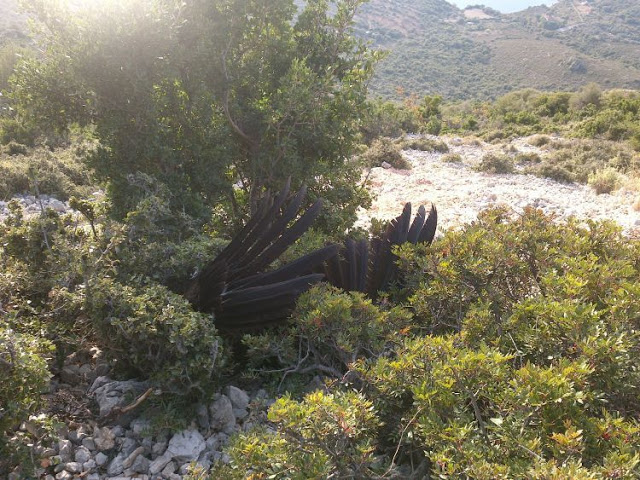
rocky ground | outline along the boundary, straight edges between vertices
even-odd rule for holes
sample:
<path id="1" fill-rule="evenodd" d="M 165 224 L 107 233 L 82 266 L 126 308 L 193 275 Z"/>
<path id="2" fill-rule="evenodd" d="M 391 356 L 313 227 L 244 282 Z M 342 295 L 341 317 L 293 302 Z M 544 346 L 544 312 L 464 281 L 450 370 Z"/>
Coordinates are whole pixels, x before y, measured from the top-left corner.
<path id="1" fill-rule="evenodd" d="M 528 144 L 526 138 L 516 139 L 509 145 L 491 145 L 474 140 L 469 142 L 459 138 L 445 138 L 451 153 L 460 155 L 463 162 L 455 163 L 442 162 L 442 153 L 414 151 L 404 151 L 405 155 L 412 165 L 412 171 L 378 167 L 373 169 L 369 176 L 376 198 L 370 210 L 360 212 L 359 225 L 366 226 L 372 218 L 389 219 L 399 215 L 405 202 L 410 201 L 414 205 L 434 203 L 438 209 L 439 227 L 441 231 L 473 221 L 481 210 L 494 205 L 504 204 L 519 212 L 528 204 L 553 214 L 561 221 L 572 215 L 584 219 L 612 219 L 619 223 L 627 234 L 636 234 L 640 227 L 640 214 L 632 207 L 639 195 L 637 191 L 624 187 L 611 194 L 597 195 L 591 187 L 586 185 L 560 183 L 549 179 L 520 174 L 488 174 L 473 170 L 486 153 L 503 153 L 507 147 L 523 153 L 532 152 L 544 154 L 540 149 Z"/>
<path id="2" fill-rule="evenodd" d="M 207 472 L 215 461 L 228 462 L 228 457 L 222 450 L 233 433 L 248 430 L 258 423 L 266 424 L 266 410 L 274 402 L 263 389 L 250 392 L 229 385 L 207 404 L 192 405 L 192 422 L 184 429 L 173 431 L 150 421 L 141 414 L 145 402 L 152 402 L 155 394 L 148 384 L 134 380 L 116 381 L 109 377 L 109 367 L 102 359 L 101 352 L 95 349 L 77 352 L 67 357 L 64 366 L 55 375 L 48 398 L 49 414 L 55 413 L 65 423 L 57 428 L 57 438 L 53 441 L 45 435 L 36 417 L 20 426 L 22 430 L 42 439 L 33 449 L 33 455 L 41 467 L 37 477 L 46 480 L 180 480 L 190 471 Z M 8 480 L 21 480 L 25 478 L 18 469 L 9 475 Z"/>

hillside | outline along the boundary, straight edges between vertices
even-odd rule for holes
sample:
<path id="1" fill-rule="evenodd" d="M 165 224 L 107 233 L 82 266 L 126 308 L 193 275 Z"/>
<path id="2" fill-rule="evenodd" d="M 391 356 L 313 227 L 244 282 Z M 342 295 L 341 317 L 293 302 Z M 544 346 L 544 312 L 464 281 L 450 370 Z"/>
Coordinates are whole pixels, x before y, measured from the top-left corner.
<path id="1" fill-rule="evenodd" d="M 438 94 L 448 98 L 480 98 L 495 97 L 515 89 L 530 87 L 547 90 L 575 90 L 586 83 L 595 82 L 606 88 L 640 88 L 640 4 L 635 0 L 561 0 L 551 7 L 535 7 L 512 14 L 503 14 L 489 8 L 471 7 L 461 10 L 444 0 L 372 0 L 362 7 L 358 15 L 357 34 L 372 42 L 372 47 L 389 51 L 387 58 L 381 62 L 371 87 L 374 94 L 389 98 L 402 96 L 398 93 L 419 95 Z M 11 41 L 21 43 L 26 37 L 26 23 L 23 16 L 17 13 L 17 0 L 0 0 L 0 45 Z"/>
<path id="2" fill-rule="evenodd" d="M 373 46 L 389 51 L 389 55 L 380 65 L 372 87 L 374 92 L 385 97 L 398 96 L 398 89 L 407 94 L 440 94 L 449 98 L 472 98 L 493 97 L 514 89 L 529 87 L 550 90 L 572 90 L 589 82 L 596 82 L 607 88 L 637 88 L 640 83 L 640 6 L 632 0 L 593 0 L 578 2 L 561 0 L 552 7 L 536 7 L 512 14 L 504 14 L 488 8 L 470 7 L 462 11 L 443 0 L 373 0 L 360 9 L 358 35 L 371 39 Z"/>

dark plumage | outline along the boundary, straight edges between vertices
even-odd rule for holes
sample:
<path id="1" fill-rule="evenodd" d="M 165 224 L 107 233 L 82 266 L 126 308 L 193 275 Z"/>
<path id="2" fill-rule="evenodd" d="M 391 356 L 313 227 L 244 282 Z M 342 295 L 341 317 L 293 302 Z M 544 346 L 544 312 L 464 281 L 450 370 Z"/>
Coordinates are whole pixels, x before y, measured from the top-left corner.
<path id="1" fill-rule="evenodd" d="M 310 228 L 320 212 L 321 200 L 315 203 L 298 217 L 306 192 L 305 187 L 288 200 L 290 183 L 276 196 L 267 196 L 261 201 L 256 213 L 218 256 L 205 266 L 189 287 L 185 295 L 196 310 L 214 313 L 216 325 L 222 330 L 235 331 L 251 331 L 264 328 L 284 321 L 292 310 L 299 295 L 323 280 L 343 289 L 364 292 L 373 298 L 396 278 L 395 256 L 391 252 L 393 246 L 408 242 L 431 242 L 434 238 L 437 222 L 437 213 L 433 205 L 428 215 L 422 205 L 411 224 L 411 204 L 406 204 L 402 214 L 390 222 L 382 237 L 372 239 L 370 246 L 366 239 L 358 242 L 348 238 L 343 247 L 333 244 L 310 253 L 276 270 L 266 271 L 267 267 Z"/>

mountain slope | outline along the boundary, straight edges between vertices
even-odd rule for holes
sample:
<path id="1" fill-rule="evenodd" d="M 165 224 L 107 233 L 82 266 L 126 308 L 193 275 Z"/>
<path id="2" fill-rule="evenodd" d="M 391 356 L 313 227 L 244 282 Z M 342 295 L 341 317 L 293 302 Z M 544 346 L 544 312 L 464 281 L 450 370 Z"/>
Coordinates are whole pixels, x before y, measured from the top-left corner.
<path id="1" fill-rule="evenodd" d="M 471 7 L 462 11 L 443 0 L 371 0 L 358 14 L 357 34 L 372 41 L 373 47 L 388 50 L 390 54 L 379 66 L 372 88 L 374 93 L 387 97 L 398 97 L 398 91 L 420 95 L 439 94 L 451 98 L 472 98 L 493 97 L 514 89 L 528 87 L 559 90 L 575 89 L 589 82 L 596 82 L 605 87 L 640 88 L 640 5 L 634 0 L 595 0 L 583 1 L 561 0 L 552 7 L 534 7 L 518 13 L 504 15 L 492 9 Z"/>

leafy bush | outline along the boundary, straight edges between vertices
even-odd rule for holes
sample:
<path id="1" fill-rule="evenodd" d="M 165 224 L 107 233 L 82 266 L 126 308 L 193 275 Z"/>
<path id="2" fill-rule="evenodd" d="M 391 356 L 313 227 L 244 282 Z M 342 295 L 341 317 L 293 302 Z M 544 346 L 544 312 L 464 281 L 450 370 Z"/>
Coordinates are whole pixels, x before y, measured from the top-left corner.
<path id="1" fill-rule="evenodd" d="M 257 336 L 246 336 L 244 342 L 249 348 L 249 356 L 254 367 L 276 358 L 283 372 L 311 373 L 320 372 L 338 377 L 347 370 L 350 364 L 360 358 L 369 358 L 381 355 L 390 348 L 398 332 L 408 333 L 411 323 L 411 314 L 399 306 L 385 311 L 375 305 L 360 292 L 342 292 L 334 287 L 324 284 L 313 288 L 299 298 L 296 309 L 292 315 L 290 328 L 283 332 L 265 334 Z"/>
<path id="2" fill-rule="evenodd" d="M 615 169 L 609 167 L 595 172 L 589 175 L 588 180 L 588 184 L 593 187 L 597 194 L 610 193 L 619 187 L 621 182 L 621 178 L 619 172 Z"/>
<path id="3" fill-rule="evenodd" d="M 82 164 L 75 148 L 59 150 L 54 153 L 42 148 L 34 151 L 28 156 L 21 156 L 25 153 L 13 144 L 17 149 L 18 157 L 0 156 L 0 198 L 10 198 L 16 194 L 35 193 L 51 195 L 61 200 L 67 200 L 71 195 L 86 196 L 94 189 L 90 171 Z"/>
<path id="4" fill-rule="evenodd" d="M 534 167 L 529 167 L 526 171 L 527 173 L 531 173 L 538 176 L 551 179 L 561 183 L 572 183 L 576 180 L 576 176 L 566 168 L 555 164 L 549 161 L 544 161 Z"/>
<path id="5" fill-rule="evenodd" d="M 35 413 L 42 402 L 41 394 L 47 389 L 50 375 L 44 355 L 50 352 L 50 344 L 28 334 L 22 334 L 12 331 L 3 321 L 0 325 L 0 374 L 2 378 L 0 385 L 0 452 L 4 451 L 1 445 L 6 439 L 2 438 L 6 431 L 16 426 L 22 421 L 26 420 L 30 413 Z"/>
<path id="6" fill-rule="evenodd" d="M 502 208 L 482 212 L 477 222 L 448 233 L 433 245 L 404 245 L 396 249 L 404 281 L 384 302 L 407 303 L 415 315 L 376 336 L 385 342 L 374 342 L 351 310 L 357 299 L 322 287 L 301 298 L 291 329 L 263 339 L 263 344 L 276 348 L 274 355 L 286 355 L 287 348 L 276 349 L 278 338 L 295 331 L 306 334 L 287 344 L 300 366 L 320 351 L 341 366 L 356 343 L 385 345 L 383 353 L 349 358 L 349 370 L 331 395 L 315 393 L 296 403 L 289 398 L 277 402 L 269 414 L 276 431 L 259 430 L 238 435 L 229 449 L 231 464 L 217 466 L 212 477 L 307 478 L 335 476 L 377 478 L 509 479 L 514 478 L 636 478 L 640 473 L 640 400 L 640 320 L 640 243 L 626 238 L 612 222 L 582 224 L 572 219 L 562 225 L 533 208 L 517 216 Z M 347 443 L 343 435 L 360 433 L 358 447 Z M 342 465 L 331 452 L 336 444 L 345 452 Z M 342 332 L 345 348 L 335 349 Z M 355 426 L 370 425 L 365 432 Z"/>
<path id="7" fill-rule="evenodd" d="M 442 156 L 441 161 L 447 163 L 460 163 L 462 162 L 462 158 L 460 154 L 450 153 Z"/>
<path id="8" fill-rule="evenodd" d="M 11 118 L 0 118 L 0 144 L 5 145 L 13 142 L 30 147 L 34 147 L 37 135 L 37 131 L 34 127 L 28 126 L 23 123 Z"/>
<path id="9" fill-rule="evenodd" d="M 98 331 L 97 341 L 99 345 L 114 362 L 117 368 L 138 376 L 151 379 L 168 392 L 181 395 L 196 395 L 216 389 L 216 378 L 220 375 L 225 364 L 224 350 L 210 316 L 195 312 L 184 298 L 159 285 L 124 285 L 108 279 L 94 282 L 86 296 L 87 310 Z"/>
<path id="10" fill-rule="evenodd" d="M 534 152 L 528 152 L 526 153 L 517 153 L 514 158 L 515 163 L 524 163 L 528 164 L 535 163 L 539 163 L 542 161 L 541 156 Z"/>
<path id="11" fill-rule="evenodd" d="M 543 135 L 535 135 L 528 139 L 529 144 L 537 147 L 541 147 L 548 144 L 551 140 L 549 136 Z"/>
<path id="12" fill-rule="evenodd" d="M 318 391 L 309 394 L 299 403 L 287 397 L 279 399 L 269 410 L 269 420 L 275 423 L 276 432 L 255 431 L 240 435 L 233 440 L 227 451 L 231 459 L 230 465 L 218 465 L 211 472 L 211 478 L 244 479 L 248 477 L 258 479 L 276 478 L 287 479 L 330 478 L 378 478 L 386 466 L 376 459 L 374 442 L 379 423 L 371 401 L 354 392 L 325 393 Z"/>
<path id="13" fill-rule="evenodd" d="M 389 164 L 394 168 L 403 169 L 411 169 L 411 164 L 405 159 L 399 146 L 389 138 L 380 138 L 375 140 L 366 152 L 362 154 L 362 159 L 367 166 L 372 167 L 379 167 L 385 162 Z"/>
<path id="14" fill-rule="evenodd" d="M 22 155 L 26 155 L 28 151 L 27 147 L 14 141 L 10 141 L 6 146 L 5 149 L 6 153 L 10 156 Z"/>
<path id="15" fill-rule="evenodd" d="M 476 168 L 478 171 L 496 174 L 504 174 L 513 173 L 515 169 L 513 159 L 507 155 L 485 154 L 480 163 Z"/>
<path id="16" fill-rule="evenodd" d="M 435 139 L 427 138 L 406 138 L 408 139 L 403 139 L 400 143 L 401 148 L 404 150 L 417 150 L 431 152 L 447 153 L 449 149 L 447 145 L 444 141 Z"/>
<path id="17" fill-rule="evenodd" d="M 485 345 L 470 350 L 459 335 L 440 337 L 425 337 L 408 340 L 393 359 L 381 358 L 375 364 L 358 368 L 365 382 L 364 390 L 375 399 L 374 404 L 384 418 L 394 419 L 393 440 L 405 450 L 424 451 L 432 475 L 441 478 L 466 478 L 489 479 L 527 478 L 531 470 L 538 469 L 546 473 L 572 464 L 598 478 L 616 471 L 629 478 L 637 475 L 640 458 L 636 447 L 640 434 L 638 424 L 631 420 L 623 420 L 601 409 L 605 404 L 599 401 L 599 392 L 588 387 L 588 377 L 594 370 L 582 359 L 561 359 L 549 366 L 513 361 L 513 357 Z"/>

